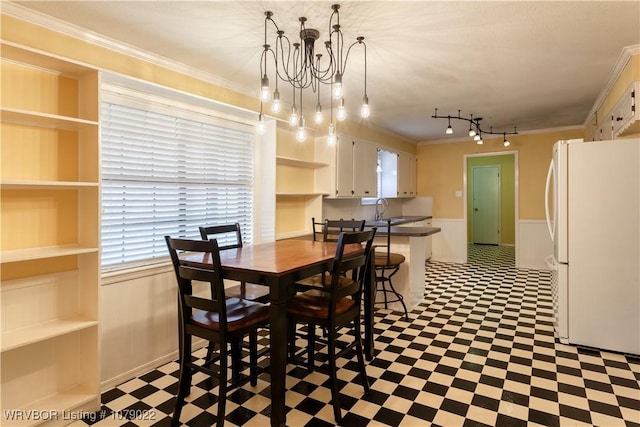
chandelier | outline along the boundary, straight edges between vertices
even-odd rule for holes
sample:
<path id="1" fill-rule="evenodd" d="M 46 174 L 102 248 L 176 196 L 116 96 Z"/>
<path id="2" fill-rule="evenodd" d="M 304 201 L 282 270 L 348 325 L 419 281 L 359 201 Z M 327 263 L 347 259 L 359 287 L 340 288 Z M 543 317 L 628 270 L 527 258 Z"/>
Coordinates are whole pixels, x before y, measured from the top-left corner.
<path id="1" fill-rule="evenodd" d="M 314 95 L 315 107 L 314 122 L 319 125 L 324 121 L 323 110 L 320 99 L 320 90 L 323 85 L 330 86 L 331 92 L 329 114 L 328 143 L 333 146 L 336 142 L 336 127 L 334 123 L 334 102 L 336 106 L 336 121 L 344 121 L 347 115 L 343 93 L 343 79 L 349 54 L 354 46 L 362 46 L 364 50 L 364 92 L 360 113 L 363 118 L 369 117 L 370 112 L 366 86 L 366 45 L 362 36 L 357 37 L 346 49 L 339 15 L 340 4 L 333 4 L 328 27 L 328 40 L 324 41 L 324 49 L 317 53 L 315 43 L 320 37 L 320 31 L 306 27 L 307 17 L 299 17 L 299 33 L 290 39 L 278 26 L 273 19 L 273 12 L 265 11 L 263 51 L 260 62 L 260 111 L 258 119 L 258 131 L 264 130 L 263 104 L 270 101 L 273 114 L 281 111 L 281 100 L 279 86 L 280 81 L 288 85 L 282 90 L 291 93 L 292 105 L 288 121 L 291 126 L 297 127 L 296 138 L 300 143 L 306 139 L 305 121 L 303 111 L 303 90 L 310 88 Z M 268 29 L 271 23 L 275 31 L 275 38 L 271 44 L 268 41 Z M 271 94 L 269 68 L 275 81 L 275 89 Z"/>
<path id="2" fill-rule="evenodd" d="M 507 135 L 517 135 L 518 133 L 516 127 L 514 127 L 514 131 L 510 132 L 494 132 L 491 126 L 489 131 L 482 129 L 480 123 L 482 119 L 481 117 L 474 117 L 471 114 L 470 118 L 460 116 L 461 110 L 458 110 L 458 116 L 445 115 L 438 116 L 438 109 L 435 107 L 435 113 L 430 117 L 438 119 L 448 119 L 448 126 L 445 132 L 447 134 L 453 134 L 453 129 L 451 125 L 451 119 L 460 120 L 469 122 L 469 129 L 468 133 L 469 137 L 473 137 L 474 141 L 479 145 L 483 144 L 482 134 L 491 135 L 503 135 L 503 145 L 506 147 L 510 145 L 510 141 L 507 139 Z"/>

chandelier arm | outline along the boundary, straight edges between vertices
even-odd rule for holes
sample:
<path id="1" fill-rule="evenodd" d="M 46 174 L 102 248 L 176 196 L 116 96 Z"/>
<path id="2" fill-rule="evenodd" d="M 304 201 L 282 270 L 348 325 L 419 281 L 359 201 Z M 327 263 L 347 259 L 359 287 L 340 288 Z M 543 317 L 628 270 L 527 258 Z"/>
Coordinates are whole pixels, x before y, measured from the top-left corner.
<path id="1" fill-rule="evenodd" d="M 347 72 L 346 71 L 346 67 L 348 63 L 348 59 L 351 49 L 354 45 L 359 44 L 364 45 L 365 63 L 365 73 L 366 71 L 366 44 L 365 42 L 361 40 L 357 40 L 351 44 L 347 50 L 347 52 L 344 59 L 344 66 L 342 70 L 343 73 Z"/>
<path id="2" fill-rule="evenodd" d="M 315 73 L 320 82 L 324 84 L 331 84 L 333 76 L 335 72 L 335 59 L 334 54 L 331 48 L 331 42 L 325 42 L 325 47 L 329 60 L 326 68 L 321 69 L 319 63 L 316 68 Z"/>

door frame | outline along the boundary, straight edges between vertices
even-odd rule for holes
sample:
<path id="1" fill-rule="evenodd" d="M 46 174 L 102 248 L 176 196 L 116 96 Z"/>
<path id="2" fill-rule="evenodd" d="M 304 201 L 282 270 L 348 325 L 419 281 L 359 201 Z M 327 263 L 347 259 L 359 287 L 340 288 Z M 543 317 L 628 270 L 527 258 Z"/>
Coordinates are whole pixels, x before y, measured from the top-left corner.
<path id="1" fill-rule="evenodd" d="M 467 169 L 468 159 L 474 157 L 485 157 L 507 155 L 514 155 L 514 161 L 514 225 L 516 229 L 514 230 L 515 238 L 515 265 L 518 266 L 519 254 L 519 245 L 518 230 L 519 212 L 518 208 L 519 204 L 519 171 L 518 150 L 509 150 L 507 151 L 487 152 L 483 153 L 463 154 L 463 215 L 464 231 L 461 236 L 464 240 L 463 247 L 467 247 L 468 226 L 467 228 L 469 214 L 467 206 L 468 194 L 468 184 Z M 468 262 L 468 251 L 464 250 L 464 263 Z"/>
<path id="2" fill-rule="evenodd" d="M 498 173 L 498 190 L 497 211 L 496 215 L 497 215 L 498 228 L 497 229 L 498 233 L 497 238 L 498 240 L 496 244 L 500 246 L 500 241 L 502 237 L 502 228 L 501 223 L 502 219 L 501 210 L 502 202 L 501 193 L 502 187 L 501 182 L 501 178 L 502 174 L 501 165 L 497 164 L 492 165 L 472 166 L 472 172 L 474 180 L 474 196 L 476 192 L 476 186 L 475 188 L 476 180 L 475 173 L 476 169 L 484 168 L 488 168 L 497 169 Z M 471 214 L 471 221 L 473 229 L 472 232 L 472 239 L 475 243 L 476 229 L 477 231 L 476 222 L 476 218 L 473 212 Z M 475 206 L 475 200 L 471 203 L 473 209 Z"/>

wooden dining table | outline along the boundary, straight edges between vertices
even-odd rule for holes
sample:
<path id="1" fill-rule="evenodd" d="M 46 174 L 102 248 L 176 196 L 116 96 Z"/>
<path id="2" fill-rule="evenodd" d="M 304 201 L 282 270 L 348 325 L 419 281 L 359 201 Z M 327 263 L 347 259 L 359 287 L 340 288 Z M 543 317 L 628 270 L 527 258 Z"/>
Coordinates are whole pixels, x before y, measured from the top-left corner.
<path id="1" fill-rule="evenodd" d="M 288 239 L 221 251 L 220 256 L 224 278 L 269 286 L 270 312 L 271 426 L 286 426 L 285 386 L 287 358 L 287 326 L 286 303 L 293 293 L 293 284 L 297 281 L 331 269 L 336 249 L 336 243 L 305 240 Z M 372 283 L 373 267 L 372 262 L 365 279 L 363 302 L 364 306 L 364 343 L 365 355 L 368 360 L 372 360 L 374 351 L 373 330 L 373 304 L 375 297 L 375 287 Z M 193 254 L 185 258 L 189 261 L 206 265 L 211 262 L 207 256 Z M 344 255 L 363 251 L 360 245 L 346 245 Z"/>

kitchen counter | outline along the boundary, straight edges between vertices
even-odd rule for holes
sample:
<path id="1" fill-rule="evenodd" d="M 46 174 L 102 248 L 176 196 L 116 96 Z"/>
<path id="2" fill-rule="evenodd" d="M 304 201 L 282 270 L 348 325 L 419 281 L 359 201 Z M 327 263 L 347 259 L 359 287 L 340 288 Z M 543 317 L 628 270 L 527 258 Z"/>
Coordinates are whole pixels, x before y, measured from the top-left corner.
<path id="1" fill-rule="evenodd" d="M 431 216 L 402 216 L 400 217 L 392 217 L 379 220 L 370 220 L 366 221 L 365 226 L 368 227 L 387 227 L 388 223 L 388 220 L 391 220 L 390 226 L 395 226 L 415 222 L 423 221 L 427 219 L 431 219 Z"/>
<path id="2" fill-rule="evenodd" d="M 438 227 L 393 227 L 395 226 L 390 227 L 390 231 L 387 227 L 375 226 L 377 227 L 376 236 L 386 236 L 390 232 L 391 236 L 421 237 L 425 237 L 430 236 L 437 233 L 442 230 Z M 368 226 L 368 225 L 364 228 L 371 228 L 374 226 Z"/>
<path id="3" fill-rule="evenodd" d="M 401 264 L 399 271 L 393 277 L 393 286 L 402 296 L 409 312 L 424 299 L 425 281 L 425 262 L 427 258 L 427 248 L 430 243 L 431 236 L 441 231 L 440 227 L 414 226 L 396 226 L 403 224 L 409 224 L 430 219 L 430 216 L 403 216 L 401 217 L 391 218 L 391 227 L 388 227 L 388 220 L 366 221 L 365 228 L 377 227 L 375 244 L 386 244 L 387 235 L 391 235 L 391 252 L 402 254 L 405 258 L 405 262 Z M 389 303 L 389 308 L 398 311 L 403 311 L 400 303 Z M 383 296 L 380 292 L 376 299 L 377 303 L 383 301 Z M 383 249 L 379 248 L 376 252 L 380 253 Z"/>

